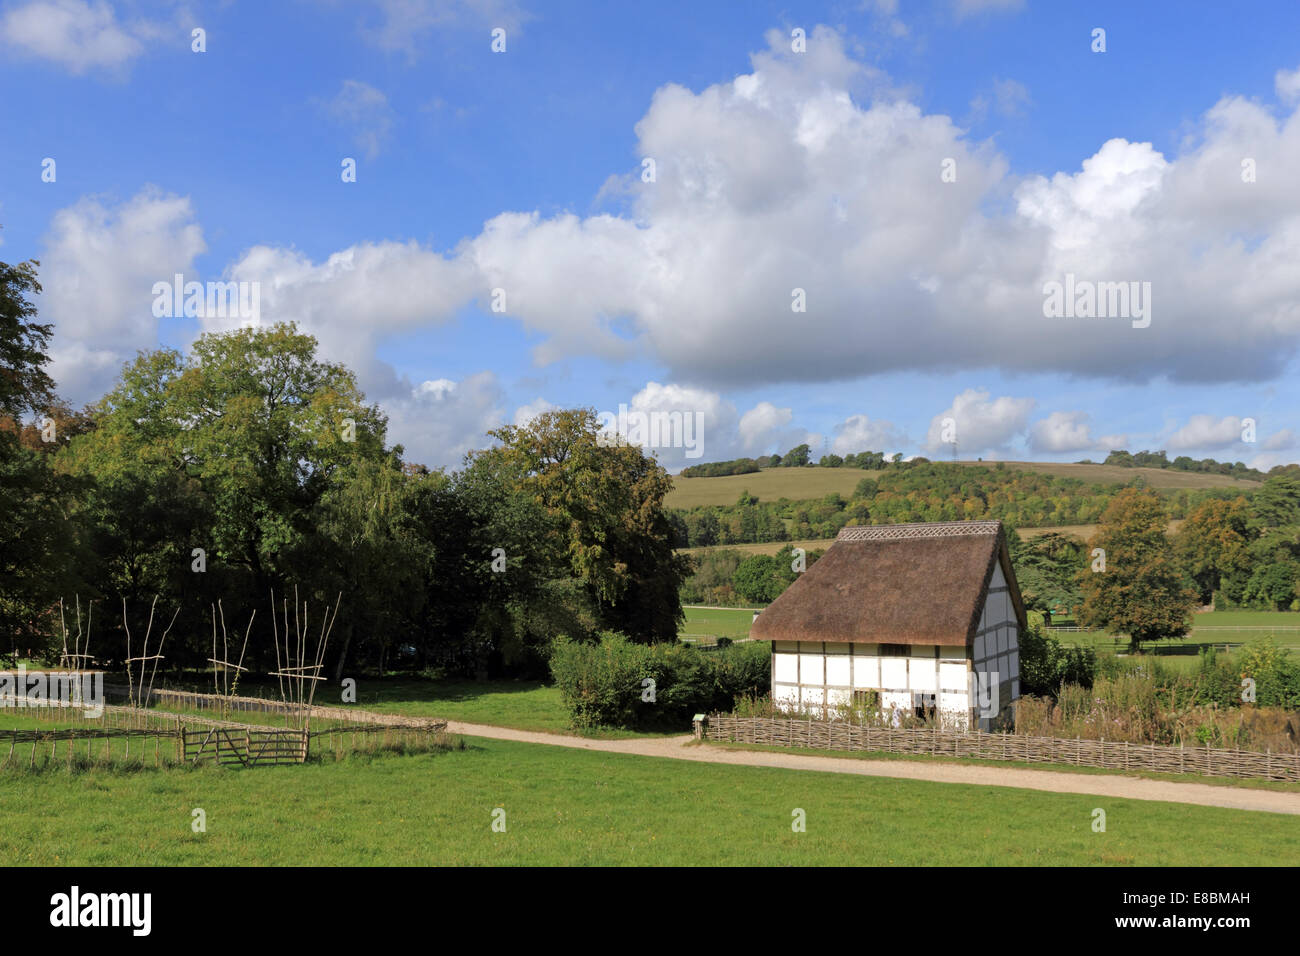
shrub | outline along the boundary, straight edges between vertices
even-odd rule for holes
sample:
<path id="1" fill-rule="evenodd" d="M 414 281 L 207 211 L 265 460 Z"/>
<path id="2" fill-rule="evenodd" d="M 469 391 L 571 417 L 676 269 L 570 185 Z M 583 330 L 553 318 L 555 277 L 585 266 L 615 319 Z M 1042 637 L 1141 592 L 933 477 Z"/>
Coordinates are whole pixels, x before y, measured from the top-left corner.
<path id="1" fill-rule="evenodd" d="M 1034 615 L 1038 620 L 1032 620 L 1021 636 L 1019 644 L 1020 678 L 1022 693 L 1043 696 L 1056 696 L 1063 683 L 1078 685 L 1084 688 L 1091 688 L 1098 671 L 1098 660 L 1092 648 L 1063 647 L 1056 636 L 1043 630 L 1039 623 L 1042 615 Z"/>
<path id="2" fill-rule="evenodd" d="M 604 633 L 597 644 L 578 643 L 562 639 L 555 642 L 551 658 L 551 671 L 575 727 L 588 728 L 603 726 L 628 728 L 685 727 L 694 713 L 731 710 L 737 697 L 766 693 L 770 685 L 770 655 L 766 643 L 748 642 L 707 650 L 671 643 L 648 645 L 634 644 L 621 634 Z M 649 700 L 649 687 L 643 683 L 647 678 L 653 681 L 653 700 Z"/>

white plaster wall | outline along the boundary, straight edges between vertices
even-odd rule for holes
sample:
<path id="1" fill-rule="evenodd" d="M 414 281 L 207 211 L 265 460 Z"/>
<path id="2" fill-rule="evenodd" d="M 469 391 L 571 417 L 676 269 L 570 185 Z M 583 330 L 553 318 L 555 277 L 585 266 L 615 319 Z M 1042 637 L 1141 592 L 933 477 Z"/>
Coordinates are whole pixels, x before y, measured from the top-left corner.
<path id="1" fill-rule="evenodd" d="M 907 666 L 907 658 L 880 658 L 881 676 L 880 687 L 885 688 L 904 688 L 908 687 Z"/>
<path id="2" fill-rule="evenodd" d="M 795 683 L 798 681 L 798 656 L 790 653 L 774 653 L 774 663 L 775 681 Z"/>
<path id="3" fill-rule="evenodd" d="M 910 663 L 910 687 L 913 691 L 934 693 L 938 688 L 936 665 L 936 661 L 932 658 L 928 660 L 912 659 Z"/>
<path id="4" fill-rule="evenodd" d="M 853 687 L 872 689 L 880 687 L 879 678 L 880 670 L 878 657 L 854 654 L 853 659 Z"/>
<path id="5" fill-rule="evenodd" d="M 800 673 L 800 682 L 805 685 L 821 685 L 825 683 L 824 656 L 819 653 L 809 653 L 802 649 L 799 655 Z"/>
<path id="6" fill-rule="evenodd" d="M 826 684 L 831 685 L 849 686 L 851 682 L 850 675 L 850 656 L 846 653 L 828 653 L 826 659 Z"/>
<path id="7" fill-rule="evenodd" d="M 945 688 L 956 689 L 966 689 L 968 681 L 966 662 L 956 663 L 941 661 L 939 684 L 941 690 Z"/>

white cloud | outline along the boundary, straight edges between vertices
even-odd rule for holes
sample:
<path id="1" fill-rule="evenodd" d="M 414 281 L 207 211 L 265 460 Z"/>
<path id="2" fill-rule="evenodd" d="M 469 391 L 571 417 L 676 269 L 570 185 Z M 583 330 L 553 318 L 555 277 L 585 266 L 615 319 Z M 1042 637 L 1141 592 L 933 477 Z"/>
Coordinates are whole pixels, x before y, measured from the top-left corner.
<path id="1" fill-rule="evenodd" d="M 1195 414 L 1190 417 L 1187 423 L 1172 434 L 1165 442 L 1167 448 L 1173 451 L 1226 449 L 1242 443 L 1242 419 L 1237 416 L 1227 416 L 1217 419 L 1207 414 Z"/>
<path id="2" fill-rule="evenodd" d="M 52 61 L 76 75 L 97 69 L 116 69 L 124 67 L 144 52 L 145 42 L 156 39 L 161 33 L 161 26 L 145 20 L 136 20 L 129 23 L 119 22 L 112 4 L 103 0 L 37 0 L 8 9 L 0 22 L 0 35 L 6 44 L 35 57 Z"/>
<path id="3" fill-rule="evenodd" d="M 956 443 L 960 454 L 967 457 L 988 452 L 1004 453 L 1013 440 L 1025 432 L 1029 416 L 1036 404 L 1035 399 L 1004 396 L 991 400 L 988 390 L 967 389 L 954 398 L 952 405 L 932 419 L 927 432 L 925 447 L 932 452 L 950 448 L 950 443 L 943 440 L 945 429 L 945 418 L 954 422 Z"/>
<path id="4" fill-rule="evenodd" d="M 368 6 L 374 22 L 362 26 L 362 35 L 371 43 L 384 50 L 405 53 L 412 62 L 427 47 L 430 34 L 450 29 L 499 28 L 507 29 L 507 40 L 531 16 L 514 0 L 373 0 Z"/>
<path id="5" fill-rule="evenodd" d="M 396 115 L 390 105 L 387 96 L 380 90 L 363 82 L 349 79 L 345 81 L 333 98 L 321 104 L 325 113 L 337 122 L 352 131 L 355 144 L 364 151 L 367 158 L 374 159 L 378 154 L 382 145 L 388 140 Z"/>
<path id="6" fill-rule="evenodd" d="M 545 337 L 535 356 L 544 362 L 576 353 L 618 358 L 636 351 L 665 364 L 673 377 L 714 386 L 853 378 L 882 371 L 979 366 L 1144 381 L 1159 373 L 1177 382 L 1269 379 L 1277 375 L 1300 343 L 1300 273 L 1289 266 L 1300 256 L 1300 178 L 1278 175 L 1243 184 L 1239 161 L 1249 154 L 1267 171 L 1300 166 L 1300 117 L 1279 122 L 1258 104 L 1227 99 L 1210 110 L 1186 153 L 1172 161 L 1147 144 L 1112 138 L 1076 170 L 1015 182 L 990 144 L 972 143 L 947 116 L 928 115 L 890 90 L 884 78 L 846 55 L 839 35 L 819 26 L 811 31 L 807 55 L 790 54 L 784 34 L 753 58 L 753 71 L 696 93 L 671 83 L 659 89 L 637 127 L 638 155 L 656 158 L 656 182 L 647 184 L 635 173 L 606 185 L 603 193 L 633 196 L 627 216 L 501 214 L 461 252 L 510 296 L 509 314 Z M 1143 281 L 1152 283 L 1152 325 L 1136 330 L 1127 319 L 1045 319 L 1042 284 L 1069 274 L 1091 281 Z M 939 183 L 940 163 L 949 157 L 956 162 L 957 182 Z M 791 313 L 792 289 L 806 293 L 807 312 Z M 1012 211 L 991 212 L 1009 192 Z"/>
<path id="7" fill-rule="evenodd" d="M 389 419 L 389 441 L 404 445 L 405 459 L 434 467 L 458 467 L 468 451 L 489 447 L 494 442 L 486 433 L 506 423 L 503 406 L 504 394 L 493 372 L 485 371 L 467 377 L 458 382 L 443 378 L 425 381 L 409 388 L 405 395 L 384 398 L 381 404 Z"/>
<path id="8" fill-rule="evenodd" d="M 154 282 L 171 282 L 175 273 L 186 273 L 186 279 L 199 278 L 192 271 L 193 260 L 207 249 L 189 199 L 147 188 L 128 201 L 113 207 L 92 196 L 54 214 L 41 257 L 42 293 L 39 304 L 41 315 L 56 325 L 51 347 L 51 372 L 63 396 L 76 404 L 96 399 L 108 389 L 123 364 L 139 348 L 156 346 L 160 321 L 152 314 Z"/>
<path id="9" fill-rule="evenodd" d="M 364 389 L 379 396 L 402 393 L 405 386 L 396 379 L 391 367 L 375 358 L 375 348 L 385 337 L 447 322 L 457 310 L 483 290 L 473 269 L 462 260 L 446 257 L 414 242 L 357 243 L 317 263 L 295 250 L 260 245 L 247 251 L 227 270 L 228 279 L 259 282 L 262 325 L 292 320 L 319 339 L 323 355 L 354 368 Z M 238 325 L 239 319 L 204 318 L 205 331 L 222 331 Z"/>
<path id="10" fill-rule="evenodd" d="M 831 447 L 832 453 L 840 455 L 855 454 L 865 451 L 873 451 L 890 453 L 907 440 L 890 421 L 874 420 L 863 414 L 854 414 L 834 427 L 834 437 Z"/>
<path id="11" fill-rule="evenodd" d="M 1293 70 L 1279 69 L 1275 75 L 1275 90 L 1279 99 L 1288 103 L 1293 103 L 1300 99 L 1300 68 Z"/>
<path id="12" fill-rule="evenodd" d="M 1262 442 L 1261 448 L 1266 451 L 1272 451 L 1296 448 L 1299 436 L 1291 428 L 1284 428 L 1273 434 Z"/>
<path id="13" fill-rule="evenodd" d="M 777 438 L 790 424 L 793 418 L 793 411 L 790 407 L 779 408 L 768 401 L 761 401 L 742 415 L 738 428 L 740 445 L 749 455 L 764 454 Z"/>
<path id="14" fill-rule="evenodd" d="M 513 416 L 513 425 L 520 428 L 528 426 L 535 418 L 544 413 L 557 410 L 559 407 L 539 396 L 531 402 L 517 408 Z"/>
<path id="15" fill-rule="evenodd" d="M 1049 414 L 1047 418 L 1034 422 L 1029 430 L 1028 447 L 1034 451 L 1049 454 L 1056 454 L 1088 450 L 1112 450 L 1126 447 L 1128 436 L 1113 434 L 1094 437 L 1091 432 L 1090 415 L 1081 411 L 1057 411 Z"/>

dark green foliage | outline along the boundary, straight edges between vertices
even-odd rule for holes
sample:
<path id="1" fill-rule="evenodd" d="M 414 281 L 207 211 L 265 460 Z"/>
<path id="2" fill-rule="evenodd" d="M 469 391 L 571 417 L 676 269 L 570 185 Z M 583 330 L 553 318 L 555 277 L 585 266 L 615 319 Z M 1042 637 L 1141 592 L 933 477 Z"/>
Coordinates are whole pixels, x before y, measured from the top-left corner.
<path id="1" fill-rule="evenodd" d="M 1086 550 L 1082 542 L 1065 535 L 1049 533 L 1027 540 L 1022 539 L 1013 529 L 1008 529 L 1008 544 L 1016 575 L 1026 609 L 1042 612 L 1050 623 L 1053 614 L 1072 614 L 1083 600 L 1077 578 L 1080 571 L 1087 565 Z"/>
<path id="2" fill-rule="evenodd" d="M 746 642 L 707 651 L 679 644 L 636 644 L 617 633 L 604 633 L 597 644 L 558 640 L 551 654 L 551 673 L 571 714 L 575 728 L 607 727 L 685 729 L 695 712 L 730 711 L 737 696 L 764 694 L 770 689 L 770 655 L 765 642 Z"/>
<path id="3" fill-rule="evenodd" d="M 34 322 L 37 311 L 30 297 L 41 293 L 36 271 L 37 261 L 28 261 L 14 266 L 0 261 L 0 413 L 18 420 L 27 412 L 41 412 L 54 402 L 54 383 L 44 370 L 48 362 L 47 349 L 53 325 Z"/>
<path id="4" fill-rule="evenodd" d="M 793 547 L 788 545 L 774 555 L 745 555 L 741 552 L 729 549 L 718 549 L 700 553 L 693 558 L 695 571 L 683 585 L 680 593 L 683 604 L 703 604 L 721 606 L 745 606 L 770 603 L 794 581 L 798 573 L 793 568 L 795 561 Z M 813 565 L 823 553 L 823 548 L 805 552 L 804 561 L 805 570 Z"/>
<path id="5" fill-rule="evenodd" d="M 1098 670 L 1097 656 L 1091 648 L 1063 647 L 1055 635 L 1045 631 L 1037 621 L 1032 621 L 1029 627 L 1022 632 L 1019 643 L 1020 693 L 1038 696 L 1056 696 L 1063 683 L 1091 687 Z"/>
<path id="6" fill-rule="evenodd" d="M 683 477 L 689 478 L 698 477 L 715 477 L 759 472 L 760 464 L 751 458 L 741 458 L 733 460 L 689 466 L 683 469 L 679 474 Z"/>
<path id="7" fill-rule="evenodd" d="M 1165 451 L 1143 451 L 1132 453 L 1122 450 L 1113 450 L 1102 463 L 1123 467 L 1142 467 L 1227 475 L 1233 477 L 1257 479 L 1263 477 L 1263 473 L 1240 462 L 1233 463 L 1221 462 L 1209 458 L 1198 461 L 1186 456 L 1180 456 L 1170 462 Z"/>

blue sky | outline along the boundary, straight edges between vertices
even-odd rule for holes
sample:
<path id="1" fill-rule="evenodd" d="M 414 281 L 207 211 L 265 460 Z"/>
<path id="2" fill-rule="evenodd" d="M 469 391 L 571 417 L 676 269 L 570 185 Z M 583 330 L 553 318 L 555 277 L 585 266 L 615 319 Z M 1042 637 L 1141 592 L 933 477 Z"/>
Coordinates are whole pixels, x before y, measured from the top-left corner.
<path id="1" fill-rule="evenodd" d="M 54 376 L 75 403 L 99 397 L 135 349 L 187 345 L 200 330 L 230 327 L 227 319 L 153 317 L 153 282 L 172 278 L 260 282 L 262 323 L 292 318 L 321 338 L 323 352 L 352 366 L 414 459 L 451 466 L 491 428 L 551 405 L 689 411 L 705 416 L 705 460 L 782 450 L 802 440 L 841 451 L 872 449 L 946 457 L 940 423 L 954 419 L 961 456 L 1099 461 L 1112 446 L 1272 465 L 1299 457 L 1294 349 L 1300 326 L 1300 5 L 1272 1 L 1232 15 L 1209 3 L 1067 3 L 961 0 L 802 4 L 445 2 L 132 3 L 121 0 L 0 1 L 0 259 L 42 259 L 42 313 L 56 324 Z M 1119 317 L 1045 318 L 1043 283 L 1069 273 L 1098 282 L 1151 283 L 1150 327 Z M 343 158 L 356 159 L 357 182 L 340 181 Z M 790 312 L 793 288 L 805 289 L 807 312 Z M 1257 421 L 1256 442 L 1241 441 L 1243 418 Z M 642 182 L 643 157 L 656 159 L 656 181 Z M 206 52 L 191 51 L 193 28 L 205 30 Z M 941 162 L 952 158 L 957 182 L 941 181 Z M 687 462 L 670 447 L 659 452 L 670 468 Z M 1105 29 L 1106 52 L 1092 51 L 1094 28 Z M 496 27 L 505 29 L 505 53 L 490 49 Z M 495 288 L 505 290 L 505 311 L 490 310 Z M 55 181 L 42 181 L 44 159 L 55 159 Z"/>

